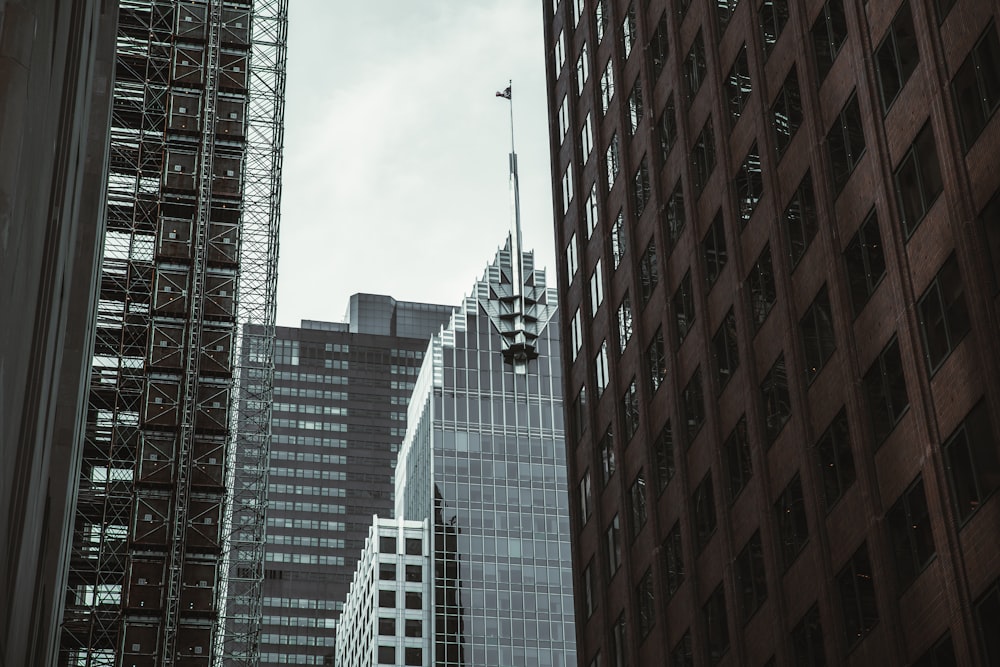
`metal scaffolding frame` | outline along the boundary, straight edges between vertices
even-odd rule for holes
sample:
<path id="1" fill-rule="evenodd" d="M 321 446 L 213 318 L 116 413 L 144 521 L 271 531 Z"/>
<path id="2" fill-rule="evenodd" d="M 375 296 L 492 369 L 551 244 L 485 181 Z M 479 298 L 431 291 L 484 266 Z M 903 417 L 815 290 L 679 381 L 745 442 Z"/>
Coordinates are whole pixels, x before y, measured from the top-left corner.
<path id="1" fill-rule="evenodd" d="M 237 654 L 245 665 L 257 664 L 271 389 L 288 0 L 120 0 L 105 231 L 85 438 L 76 491 L 76 506 L 58 665 L 96 667 L 119 665 L 209 667 L 217 656 Z M 226 593 L 242 603 L 244 623 L 234 624 L 219 611 Z M 255 458 L 236 475 L 231 463 L 238 448 L 252 448 Z M 255 399 L 236 401 L 250 387 Z"/>

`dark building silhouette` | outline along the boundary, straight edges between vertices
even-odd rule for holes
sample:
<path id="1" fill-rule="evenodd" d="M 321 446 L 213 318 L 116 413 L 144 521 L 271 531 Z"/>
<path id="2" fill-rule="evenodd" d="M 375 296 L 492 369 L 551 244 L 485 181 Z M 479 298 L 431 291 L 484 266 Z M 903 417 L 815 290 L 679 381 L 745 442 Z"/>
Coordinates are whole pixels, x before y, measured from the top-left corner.
<path id="1" fill-rule="evenodd" d="M 1000 387 L 997 304 L 1000 251 L 1000 117 L 1000 4 L 994 0 L 648 0 L 564 0 L 545 4 L 553 183 L 563 331 L 580 665 L 1000 665 L 1000 501 L 993 493 L 1000 484 Z"/>

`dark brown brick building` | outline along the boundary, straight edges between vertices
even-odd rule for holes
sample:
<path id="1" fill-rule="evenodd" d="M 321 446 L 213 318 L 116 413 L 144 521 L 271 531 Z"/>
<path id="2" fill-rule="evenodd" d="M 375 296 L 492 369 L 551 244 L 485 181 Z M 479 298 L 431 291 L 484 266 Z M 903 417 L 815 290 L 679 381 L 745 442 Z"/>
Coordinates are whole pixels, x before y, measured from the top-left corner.
<path id="1" fill-rule="evenodd" d="M 1000 665 L 1000 454 L 1000 347 L 997 343 L 1000 246 L 1000 1 L 988 0 L 559 0 L 545 3 L 551 143 L 566 377 L 580 665 Z"/>

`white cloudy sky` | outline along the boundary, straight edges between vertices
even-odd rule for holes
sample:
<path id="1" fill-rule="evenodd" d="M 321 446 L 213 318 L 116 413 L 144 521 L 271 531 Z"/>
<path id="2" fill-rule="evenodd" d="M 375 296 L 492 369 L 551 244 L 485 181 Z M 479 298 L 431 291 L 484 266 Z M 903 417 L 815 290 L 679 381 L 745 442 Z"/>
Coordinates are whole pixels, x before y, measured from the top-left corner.
<path id="1" fill-rule="evenodd" d="M 508 185 L 509 119 L 507 102 L 494 96 L 512 78 L 525 247 L 536 249 L 537 264 L 554 269 L 541 0 L 291 0 L 278 297 L 278 324 L 296 327 L 301 319 L 341 321 L 350 295 L 357 292 L 385 293 L 402 300 L 455 303 L 467 293 L 506 236 L 510 220 Z"/>

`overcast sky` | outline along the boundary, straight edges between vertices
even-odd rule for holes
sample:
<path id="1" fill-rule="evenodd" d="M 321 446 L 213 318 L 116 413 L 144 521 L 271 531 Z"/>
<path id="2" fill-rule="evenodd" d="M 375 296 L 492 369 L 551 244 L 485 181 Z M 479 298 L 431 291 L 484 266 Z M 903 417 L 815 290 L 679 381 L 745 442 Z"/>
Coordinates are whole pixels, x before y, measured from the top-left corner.
<path id="1" fill-rule="evenodd" d="M 341 321 L 350 295 L 357 292 L 388 294 L 400 300 L 457 304 L 480 276 L 509 230 L 508 157 L 510 141 L 508 102 L 494 95 L 513 79 L 514 122 L 521 188 L 521 209 L 525 248 L 536 250 L 536 265 L 550 268 L 550 285 L 555 283 L 542 28 L 542 3 L 538 0 L 363 0 L 290 0 L 288 70 L 277 320 L 279 325 L 298 326 L 300 319 Z"/>

